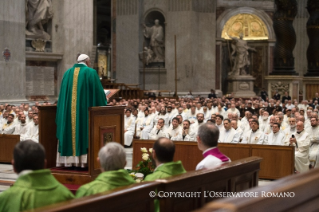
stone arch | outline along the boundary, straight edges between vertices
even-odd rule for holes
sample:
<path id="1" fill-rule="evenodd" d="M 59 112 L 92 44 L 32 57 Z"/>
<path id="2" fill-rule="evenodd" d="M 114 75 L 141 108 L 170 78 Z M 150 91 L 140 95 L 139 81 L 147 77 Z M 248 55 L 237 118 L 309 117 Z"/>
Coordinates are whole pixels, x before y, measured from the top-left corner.
<path id="1" fill-rule="evenodd" d="M 156 8 L 152 8 L 148 10 L 144 13 L 143 21 L 146 22 L 150 19 L 154 18 L 152 19 L 158 18 L 160 21 L 160 23 L 164 28 L 166 24 L 166 18 L 165 13 L 160 9 Z M 148 25 L 148 23 L 144 23 L 147 25 Z"/>
<path id="2" fill-rule="evenodd" d="M 228 20 L 232 17 L 242 13 L 251 14 L 258 16 L 264 23 L 268 31 L 268 40 L 275 40 L 276 37 L 274 31 L 273 26 L 273 22 L 272 20 L 266 12 L 249 7 L 242 7 L 234 9 L 229 9 L 225 11 L 221 14 L 217 20 L 217 33 L 216 38 L 219 39 L 221 38 L 222 32 L 225 25 Z"/>

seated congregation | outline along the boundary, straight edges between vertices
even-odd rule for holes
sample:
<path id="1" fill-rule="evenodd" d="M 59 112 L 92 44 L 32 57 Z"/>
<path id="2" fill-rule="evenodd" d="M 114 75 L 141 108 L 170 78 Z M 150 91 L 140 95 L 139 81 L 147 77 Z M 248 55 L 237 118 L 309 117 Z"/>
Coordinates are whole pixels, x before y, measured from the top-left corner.
<path id="1" fill-rule="evenodd" d="M 318 150 L 319 134 L 318 109 L 317 100 L 304 100 L 299 104 L 295 99 L 293 104 L 291 99 L 286 98 L 282 101 L 273 99 L 268 100 L 258 99 L 253 99 L 217 98 L 192 98 L 180 98 L 178 102 L 174 99 L 144 100 L 135 99 L 131 100 L 122 100 L 119 102 L 113 102 L 114 105 L 126 105 L 124 121 L 125 121 L 125 130 L 124 143 L 126 147 L 131 147 L 134 138 L 138 138 L 143 140 L 155 140 L 160 137 L 165 137 L 175 141 L 185 141 L 196 142 L 199 127 L 207 122 L 213 123 L 218 127 L 220 134 L 218 142 L 223 143 L 254 144 L 286 146 L 295 146 L 295 168 L 296 172 L 304 172 L 319 166 L 317 162 L 319 154 Z"/>
<path id="2" fill-rule="evenodd" d="M 75 198 L 79 198 L 105 192 L 119 187 L 126 186 L 137 183 L 124 168 L 126 164 L 126 156 L 123 146 L 115 142 L 108 143 L 100 149 L 97 160 L 100 162 L 101 174 L 93 181 L 80 187 L 74 196 L 70 191 L 55 179 L 49 170 L 45 169 L 45 151 L 42 145 L 31 140 L 22 142 L 18 143 L 14 149 L 12 165 L 19 177 L 12 187 L 0 194 L 0 211 L 24 211 L 68 200 Z M 144 181 L 152 181 L 186 173 L 181 161 L 173 161 L 175 150 L 175 146 L 173 141 L 165 137 L 161 137 L 156 140 L 153 146 L 152 156 L 155 166 L 154 172 L 146 176 Z M 218 142 L 219 132 L 218 128 L 214 124 L 208 123 L 201 126 L 198 133 L 198 147 L 203 153 L 204 159 L 197 165 L 196 170 L 210 169 L 215 168 L 222 164 L 230 161 L 230 159 L 219 151 L 217 146 Z M 159 209 L 158 201 L 154 201 L 155 209 Z"/>

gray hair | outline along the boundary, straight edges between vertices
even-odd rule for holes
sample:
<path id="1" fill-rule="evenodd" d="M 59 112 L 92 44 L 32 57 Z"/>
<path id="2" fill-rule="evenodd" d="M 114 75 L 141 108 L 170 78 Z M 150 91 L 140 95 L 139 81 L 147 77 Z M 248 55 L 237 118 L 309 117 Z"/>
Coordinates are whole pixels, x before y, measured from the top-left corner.
<path id="1" fill-rule="evenodd" d="M 216 147 L 218 144 L 219 135 L 219 131 L 218 127 L 215 124 L 207 123 L 199 127 L 198 132 L 198 136 L 201 140 L 204 145 L 208 147 Z"/>
<path id="2" fill-rule="evenodd" d="M 126 154 L 124 148 L 118 143 L 114 142 L 110 142 L 100 149 L 98 156 L 100 160 L 100 164 L 103 171 L 108 171 L 122 169 L 125 167 L 126 163 Z"/>

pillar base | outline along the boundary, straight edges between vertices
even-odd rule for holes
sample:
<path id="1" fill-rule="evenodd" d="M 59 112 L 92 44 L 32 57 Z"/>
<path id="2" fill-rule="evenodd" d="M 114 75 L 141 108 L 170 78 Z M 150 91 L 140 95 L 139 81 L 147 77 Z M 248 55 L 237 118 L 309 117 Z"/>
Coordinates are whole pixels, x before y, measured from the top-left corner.
<path id="1" fill-rule="evenodd" d="M 227 80 L 228 82 L 228 92 L 234 93 L 234 97 L 255 97 L 256 95 L 253 91 L 255 78 L 250 75 L 239 75 L 235 76 L 228 76 Z"/>

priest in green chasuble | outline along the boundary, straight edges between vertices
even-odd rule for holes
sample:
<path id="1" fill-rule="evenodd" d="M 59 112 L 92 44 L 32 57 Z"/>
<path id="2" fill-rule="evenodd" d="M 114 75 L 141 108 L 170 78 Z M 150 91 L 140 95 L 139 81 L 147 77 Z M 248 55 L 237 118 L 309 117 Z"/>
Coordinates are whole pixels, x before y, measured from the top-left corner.
<path id="1" fill-rule="evenodd" d="M 60 92 L 58 100 L 56 117 L 57 131 L 56 135 L 58 140 L 57 166 L 63 166 L 68 167 L 75 166 L 84 168 L 87 164 L 87 157 L 89 137 L 88 117 L 89 118 L 88 108 L 96 106 L 106 106 L 107 102 L 105 94 L 96 70 L 89 68 L 90 64 L 90 59 L 86 54 L 81 54 L 77 59 L 78 63 L 68 70 L 65 73 L 62 80 Z"/>

